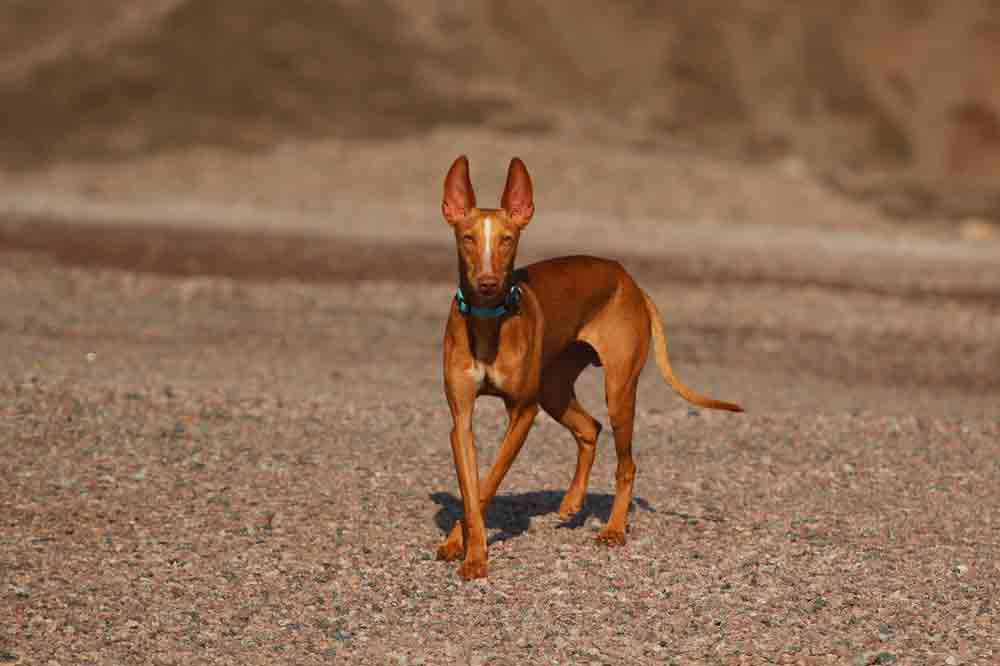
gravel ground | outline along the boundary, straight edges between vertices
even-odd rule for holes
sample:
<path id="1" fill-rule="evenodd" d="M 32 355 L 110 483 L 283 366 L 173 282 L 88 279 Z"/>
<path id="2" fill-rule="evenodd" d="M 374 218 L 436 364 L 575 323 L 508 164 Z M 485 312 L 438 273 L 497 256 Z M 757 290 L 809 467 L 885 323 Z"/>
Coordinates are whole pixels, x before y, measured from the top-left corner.
<path id="1" fill-rule="evenodd" d="M 452 257 L 378 244 L 307 238 L 296 244 L 247 236 L 213 264 L 195 254 L 191 271 L 133 257 L 181 257 L 205 237 L 146 233 L 147 245 L 101 251 L 96 228 L 69 229 L 27 248 L 24 221 L 4 221 L 0 244 L 0 661 L 14 664 L 995 664 L 1000 508 L 1000 308 L 983 258 L 896 258 L 914 279 L 880 280 L 886 262 L 830 249 L 851 270 L 833 281 L 810 278 L 830 264 L 790 252 L 779 259 L 803 279 L 775 280 L 698 254 L 679 274 L 637 250 L 625 258 L 666 315 L 677 372 L 689 385 L 747 406 L 746 416 L 692 410 L 648 371 L 641 385 L 635 442 L 639 475 L 626 548 L 609 550 L 593 543 L 609 512 L 615 463 L 609 436 L 603 434 L 584 514 L 564 524 L 554 514 L 571 475 L 576 446 L 560 426 L 541 416 L 488 515 L 491 575 L 487 582 L 461 583 L 454 565 L 433 561 L 436 546 L 461 511 L 447 438 L 449 422 L 440 386 L 440 338 L 451 289 Z M 493 458 L 502 432 L 502 408 L 481 400 L 475 425 L 484 464 Z M 430 276 L 422 284 L 357 258 L 384 257 L 387 263 L 418 254 Z M 599 373 L 592 369 L 580 381 L 581 398 L 605 424 Z M 351 269 L 303 274 L 292 271 L 310 251 Z M 198 261 L 216 266 L 215 276 L 196 275 Z M 241 266 L 277 261 L 265 274 Z"/>
<path id="2" fill-rule="evenodd" d="M 191 1 L 54 3 L 6 2 L 8 42 L 0 44 L 7 150 L 0 164 L 0 395 L 0 664 L 43 666 L 207 664 L 511 665 L 532 664 L 1000 664 L 996 601 L 1000 531 L 1000 243 L 989 219 L 895 221 L 871 203 L 908 214 L 978 209 L 970 196 L 957 207 L 865 167 L 867 157 L 841 140 L 851 168 L 831 174 L 807 156 L 831 152 L 792 142 L 775 158 L 791 119 L 778 114 L 779 134 L 747 115 L 752 141 L 720 135 L 719 146 L 763 160 L 732 162 L 702 152 L 686 130 L 612 95 L 608 120 L 575 83 L 568 98 L 547 83 L 526 98 L 517 92 L 537 74 L 570 83 L 591 72 L 605 48 L 544 38 L 544 24 L 480 31 L 415 10 L 412 36 L 468 54 L 455 78 L 397 39 L 382 2 L 346 10 L 327 3 L 240 3 L 238 13 Z M 582 251 L 619 258 L 666 314 L 675 369 L 690 386 L 747 407 L 742 416 L 693 410 L 647 371 L 640 388 L 635 447 L 639 470 L 627 546 L 608 551 L 593 540 L 612 505 L 614 454 L 605 426 L 584 512 L 565 524 L 555 514 L 575 464 L 575 443 L 561 427 L 542 415 L 489 512 L 490 579 L 467 584 L 433 553 L 460 513 L 440 369 L 441 336 L 456 277 L 452 238 L 438 216 L 443 172 L 459 152 L 469 154 L 480 203 L 497 202 L 509 157 L 522 156 L 535 178 L 538 214 L 522 241 L 522 261 Z M 632 67 L 615 89 L 674 93 L 713 126 L 738 107 L 723 87 L 698 93 L 698 61 L 729 71 L 712 39 L 675 44 L 657 32 L 648 44 L 685 54 L 679 87 L 635 83 L 671 68 Z M 499 403 L 482 400 L 475 425 L 484 466 L 494 457 L 504 425 Z M 979 155 L 976 113 L 912 135 L 917 142 L 966 126 L 973 141 L 952 156 Z M 787 90 L 842 73 L 840 65 L 801 80 L 795 48 L 756 57 L 793 64 Z M 580 399 L 607 425 L 598 369 L 580 380 Z M 731 80 L 781 106 L 781 91 L 740 74 Z M 895 141 L 895 134 L 865 130 L 852 110 L 848 130 Z M 537 41 L 519 68 L 507 46 Z M 948 87 L 958 70 L 937 58 Z M 844 198 L 831 179 L 869 201 Z M 809 111 L 810 134 L 827 121 Z M 455 3 L 430 3 L 453 18 Z"/>

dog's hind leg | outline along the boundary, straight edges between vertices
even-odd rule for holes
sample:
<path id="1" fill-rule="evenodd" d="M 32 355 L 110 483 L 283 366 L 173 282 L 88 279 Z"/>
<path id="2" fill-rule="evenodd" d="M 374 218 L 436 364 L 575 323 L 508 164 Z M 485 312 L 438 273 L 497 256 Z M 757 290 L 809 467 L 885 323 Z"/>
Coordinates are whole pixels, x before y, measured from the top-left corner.
<path id="1" fill-rule="evenodd" d="M 595 460 L 596 444 L 602 426 L 579 404 L 574 391 L 574 385 L 581 372 L 597 358 L 591 347 L 581 344 L 569 349 L 547 367 L 544 372 L 541 389 L 541 406 L 555 420 L 567 428 L 574 437 L 578 447 L 577 463 L 574 476 L 559 508 L 559 516 L 566 521 L 582 509 L 591 470 Z"/>
<path id="2" fill-rule="evenodd" d="M 616 377 L 609 371 L 606 380 L 606 389 L 609 415 L 614 437 L 617 458 L 615 495 L 610 516 L 607 523 L 598 536 L 598 540 L 609 545 L 624 545 L 628 511 L 633 494 L 636 467 L 632 454 L 632 443 L 638 376 L 626 377 Z"/>
<path id="3" fill-rule="evenodd" d="M 640 291 L 634 287 L 620 293 L 617 307 L 607 309 L 601 318 L 592 322 L 586 339 L 597 352 L 605 370 L 605 387 L 609 418 L 613 433 L 617 457 L 615 496 L 609 520 L 597 537 L 600 542 L 610 545 L 624 545 L 628 511 L 632 500 L 636 470 L 632 452 L 632 443 L 638 381 L 647 357 L 650 341 L 650 324 Z"/>

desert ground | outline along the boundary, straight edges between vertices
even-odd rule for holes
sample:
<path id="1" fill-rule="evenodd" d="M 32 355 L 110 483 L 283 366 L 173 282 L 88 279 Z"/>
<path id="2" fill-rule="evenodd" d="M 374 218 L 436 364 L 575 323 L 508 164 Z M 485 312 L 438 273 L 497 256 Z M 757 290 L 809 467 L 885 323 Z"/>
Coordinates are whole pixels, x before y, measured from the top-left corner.
<path id="1" fill-rule="evenodd" d="M 994 177 L 1000 145 L 995 106 L 988 2 L 969 2 L 964 12 L 924 3 L 859 3 L 851 12 L 776 3 L 706 3 L 702 13 L 642 2 L 573 5 L 574 31 L 565 30 L 566 3 L 458 5 L 440 1 L 239 3 L 158 0 L 33 3 L 15 0 L 0 9 L 0 350 L 0 663 L 30 666 L 217 664 L 521 665 L 526 664 L 842 664 L 985 665 L 999 663 L 1000 501 L 1000 247 Z M 586 370 L 577 387 L 582 402 L 605 425 L 584 510 L 565 522 L 556 513 L 575 466 L 575 441 L 543 414 L 487 514 L 490 578 L 466 584 L 434 551 L 461 513 L 441 371 L 441 338 L 456 284 L 455 240 L 440 215 L 441 179 L 457 154 L 468 153 L 481 204 L 497 201 L 508 160 L 519 154 L 534 177 L 537 213 L 521 240 L 519 262 L 583 252 L 621 260 L 663 311 L 675 371 L 690 387 L 745 406 L 745 415 L 697 410 L 669 391 L 650 362 L 640 384 L 635 443 L 638 473 L 626 547 L 609 550 L 594 541 L 612 506 L 614 459 L 599 367 Z M 482 398 L 474 420 L 481 465 L 492 462 L 505 424 L 500 402 Z"/>

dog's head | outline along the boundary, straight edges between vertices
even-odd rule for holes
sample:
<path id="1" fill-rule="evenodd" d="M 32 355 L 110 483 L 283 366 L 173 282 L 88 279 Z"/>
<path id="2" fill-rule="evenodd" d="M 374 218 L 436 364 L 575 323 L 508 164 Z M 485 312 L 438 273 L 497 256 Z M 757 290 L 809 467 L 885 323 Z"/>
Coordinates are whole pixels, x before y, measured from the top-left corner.
<path id="1" fill-rule="evenodd" d="M 511 279 L 520 233 L 532 218 L 534 211 L 532 182 L 524 163 L 516 156 L 510 162 L 506 184 L 498 209 L 477 208 L 475 195 L 469 174 L 469 160 L 463 155 L 454 161 L 445 179 L 442 211 L 445 219 L 454 229 L 458 250 L 460 279 L 468 298 L 478 305 L 489 306 L 503 300 Z"/>

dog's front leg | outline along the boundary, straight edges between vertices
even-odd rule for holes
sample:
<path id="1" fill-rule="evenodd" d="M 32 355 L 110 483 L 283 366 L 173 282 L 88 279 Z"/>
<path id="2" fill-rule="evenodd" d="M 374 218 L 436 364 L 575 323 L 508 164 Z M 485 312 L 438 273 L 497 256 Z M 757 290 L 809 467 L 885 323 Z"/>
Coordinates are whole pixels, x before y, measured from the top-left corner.
<path id="1" fill-rule="evenodd" d="M 501 483 L 521 449 L 540 407 L 536 403 L 518 404 L 508 401 L 507 408 L 509 420 L 508 427 L 495 461 L 483 483 L 481 500 L 484 511 L 496 493 Z"/>
<path id="2" fill-rule="evenodd" d="M 535 403 L 521 404 L 507 404 L 509 419 L 508 427 L 496 459 L 480 488 L 480 507 L 484 514 L 504 477 L 521 449 L 539 408 Z M 456 524 L 438 550 L 437 557 L 442 560 L 454 560 L 462 556 L 464 550 L 465 522 Z"/>
<path id="3" fill-rule="evenodd" d="M 464 560 L 459 570 L 460 575 L 466 580 L 485 577 L 487 573 L 486 539 L 484 519 L 480 496 L 477 454 L 471 424 L 471 410 L 466 414 L 458 414 L 451 435 L 451 443 L 463 504 L 463 517 L 461 521 L 461 530 Z"/>
<path id="4" fill-rule="evenodd" d="M 476 447 L 472 427 L 472 416 L 474 403 L 478 394 L 478 379 L 472 371 L 462 352 L 462 345 L 457 345 L 450 336 L 445 349 L 445 390 L 453 421 L 450 439 L 458 482 L 463 504 L 463 516 L 459 538 L 446 540 L 438 550 L 438 559 L 451 560 L 464 556 L 464 561 L 459 571 L 463 578 L 468 579 L 485 577 L 487 569 L 485 526 L 480 498 L 480 487 Z"/>

